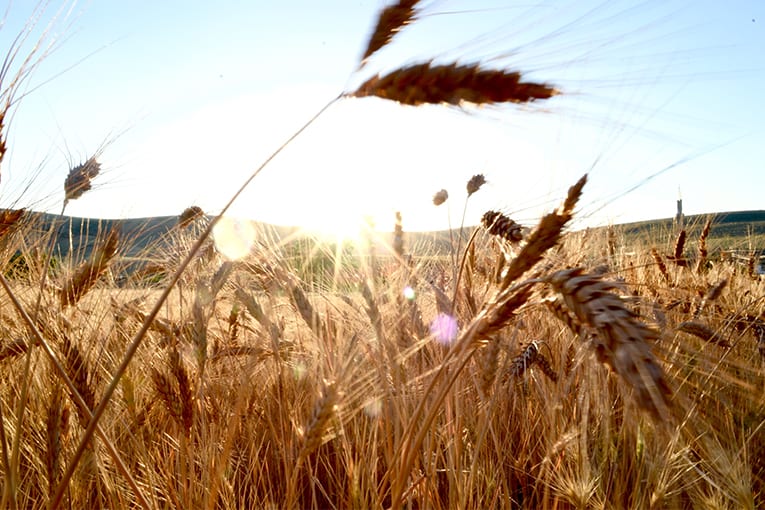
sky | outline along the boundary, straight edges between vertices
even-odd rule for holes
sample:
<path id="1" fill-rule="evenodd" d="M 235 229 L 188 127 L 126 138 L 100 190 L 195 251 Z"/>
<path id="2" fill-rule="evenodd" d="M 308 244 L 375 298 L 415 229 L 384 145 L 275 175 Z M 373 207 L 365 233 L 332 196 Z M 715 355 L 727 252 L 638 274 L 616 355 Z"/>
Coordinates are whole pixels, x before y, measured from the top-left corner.
<path id="1" fill-rule="evenodd" d="M 516 70 L 527 79 L 553 84 L 561 93 L 552 99 L 525 105 L 407 107 L 375 98 L 345 98 L 334 103 L 260 172 L 231 208 L 231 215 L 349 235 L 368 217 L 382 230 L 392 230 L 395 211 L 401 211 L 405 230 L 436 230 L 476 222 L 490 208 L 528 225 L 559 204 L 567 188 L 586 172 L 590 177 L 576 217 L 580 227 L 674 216 L 677 197 L 682 197 L 686 215 L 765 208 L 765 98 L 765 1 L 679 1 L 424 0 L 418 18 L 359 70 L 359 60 L 384 1 L 130 1 L 93 0 L 88 2 L 11 2 L 1 15 L 0 52 L 6 53 L 19 33 L 28 34 L 0 84 L 5 94 L 20 63 L 40 39 L 54 46 L 17 89 L 4 134 L 9 149 L 0 169 L 0 206 L 61 212 L 64 180 L 70 168 L 96 154 L 103 168 L 91 191 L 66 206 L 67 215 L 114 218 L 176 215 L 191 204 L 216 215 L 247 178 L 292 135 L 341 92 L 351 91 L 370 76 L 418 62 L 480 64 L 486 68 Z M 466 202 L 465 184 L 480 172 L 489 182 Z M 451 198 L 436 208 L 431 197 L 444 188 Z"/>

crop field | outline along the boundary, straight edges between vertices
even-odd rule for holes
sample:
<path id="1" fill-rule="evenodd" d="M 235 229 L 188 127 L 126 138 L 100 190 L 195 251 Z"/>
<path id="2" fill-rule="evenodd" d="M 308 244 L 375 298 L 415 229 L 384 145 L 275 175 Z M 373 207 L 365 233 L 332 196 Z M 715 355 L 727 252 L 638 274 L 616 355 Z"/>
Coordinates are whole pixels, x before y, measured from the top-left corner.
<path id="1" fill-rule="evenodd" d="M 193 205 L 171 218 L 116 221 L 67 217 L 67 205 L 91 190 L 102 167 L 95 156 L 71 168 L 62 188 L 62 215 L 41 214 L 22 207 L 0 209 L 0 463 L 3 508 L 192 508 L 619 509 L 759 508 L 765 505 L 765 282 L 757 269 L 765 242 L 763 211 L 689 216 L 681 226 L 671 220 L 576 230 L 573 223 L 588 201 L 588 174 L 569 182 L 544 215 L 524 225 L 502 211 L 486 211 L 479 224 L 437 232 L 407 232 L 405 216 L 396 215 L 387 230 L 369 225 L 357 241 L 338 243 L 265 226 L 245 227 L 221 213 L 209 215 Z M 428 63 L 404 66 L 372 78 L 334 100 L 372 96 L 408 106 L 542 103 L 560 92 L 549 84 L 526 81 L 521 73 L 462 63 Z M 361 60 L 367 60 L 417 19 L 419 1 L 399 1 L 381 10 Z M 26 74 L 14 79 L 0 72 L 0 128 Z M 486 178 L 480 172 L 465 180 L 464 204 L 485 189 Z M 460 200 L 442 190 L 433 196 L 433 207 Z M 0 162 L 8 138 L 0 129 Z"/>

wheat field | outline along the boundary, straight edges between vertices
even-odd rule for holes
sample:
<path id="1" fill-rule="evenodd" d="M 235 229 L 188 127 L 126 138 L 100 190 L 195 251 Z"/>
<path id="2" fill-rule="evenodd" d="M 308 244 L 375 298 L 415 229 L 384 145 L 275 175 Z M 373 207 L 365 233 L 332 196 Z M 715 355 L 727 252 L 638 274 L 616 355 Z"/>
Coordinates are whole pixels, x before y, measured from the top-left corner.
<path id="1" fill-rule="evenodd" d="M 214 234 L 226 211 L 210 216 L 194 205 L 179 213 L 176 226 L 144 248 L 140 259 L 152 261 L 125 273 L 124 256 L 133 241 L 115 225 L 88 247 L 74 247 L 61 257 L 53 228 L 22 208 L 0 210 L 0 434 L 3 508 L 360 508 L 473 509 L 486 508 L 615 509 L 756 508 L 765 503 L 765 283 L 754 271 L 755 258 L 740 266 L 707 247 L 712 218 L 700 229 L 679 229 L 670 236 L 629 238 L 617 227 L 575 231 L 570 226 L 588 192 L 588 175 L 583 175 L 536 224 L 522 225 L 500 211 L 487 211 L 480 225 L 455 229 L 444 247 L 410 244 L 404 217 L 391 218 L 392 235 L 368 229 L 364 239 L 343 252 L 308 238 L 300 249 L 262 233 L 236 258 L 228 257 Z M 490 69 L 479 64 L 422 62 L 375 76 L 332 101 L 373 96 L 412 107 L 425 104 L 446 105 L 537 104 L 564 92 L 551 84 L 526 81 L 522 70 Z M 362 56 L 361 65 L 410 25 L 416 25 L 420 2 L 399 1 L 382 10 Z M 72 167 L 63 185 L 63 217 L 68 203 L 89 192 L 101 169 L 96 157 Z M 16 76 L 0 75 L 4 119 L 13 106 L 30 66 Z M 466 180 L 465 200 L 480 192 L 486 178 L 479 173 Z M 458 199 L 434 185 L 433 208 Z M 315 251 L 321 252 L 324 263 L 307 266 Z M 243 185 L 242 190 L 270 163 L 268 158 Z M 8 137 L 0 130 L 0 159 Z"/>

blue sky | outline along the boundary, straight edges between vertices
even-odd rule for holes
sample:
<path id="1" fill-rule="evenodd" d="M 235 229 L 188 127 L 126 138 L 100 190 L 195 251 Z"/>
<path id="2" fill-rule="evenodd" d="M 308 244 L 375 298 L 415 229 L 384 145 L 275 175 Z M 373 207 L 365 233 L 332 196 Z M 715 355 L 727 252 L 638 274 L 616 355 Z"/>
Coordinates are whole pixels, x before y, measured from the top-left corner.
<path id="1" fill-rule="evenodd" d="M 349 231 L 368 215 L 383 229 L 392 227 L 394 210 L 402 210 L 405 229 L 440 229 L 460 222 L 468 178 L 482 172 L 490 182 L 468 202 L 467 221 L 474 224 L 486 209 L 498 209 L 526 223 L 557 204 L 567 187 L 587 171 L 592 176 L 580 206 L 579 224 L 603 224 L 671 216 L 680 192 L 687 214 L 763 208 L 765 123 L 765 3 L 758 1 L 721 2 L 714 0 L 651 2 L 617 1 L 424 1 L 421 17 L 357 73 L 358 60 L 383 1 L 222 1 L 95 1 L 72 4 L 52 2 L 42 15 L 22 53 L 51 22 L 50 36 L 58 47 L 34 70 L 6 131 L 10 151 L 1 168 L 0 206 L 25 206 L 59 212 L 67 170 L 100 149 L 104 173 L 96 179 L 96 189 L 68 205 L 70 215 L 114 218 L 177 214 L 191 204 L 215 214 L 250 173 L 291 134 L 332 98 L 376 73 L 419 61 L 482 63 L 488 67 L 512 69 L 557 86 L 563 93 L 550 101 L 519 107 L 404 107 L 372 98 L 339 101 L 267 167 L 233 208 L 233 213 L 275 223 Z M 10 4 L 0 33 L 3 53 L 28 20 L 36 4 L 24 1 Z M 430 197 L 442 187 L 451 193 L 447 205 L 435 209 Z"/>

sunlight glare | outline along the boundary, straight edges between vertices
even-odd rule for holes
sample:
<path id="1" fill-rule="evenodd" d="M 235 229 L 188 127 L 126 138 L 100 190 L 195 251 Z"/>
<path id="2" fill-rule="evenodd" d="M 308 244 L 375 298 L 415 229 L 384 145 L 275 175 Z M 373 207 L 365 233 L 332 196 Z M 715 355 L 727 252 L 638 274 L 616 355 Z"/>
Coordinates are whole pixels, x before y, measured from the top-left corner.
<path id="1" fill-rule="evenodd" d="M 213 230 L 213 236 L 216 248 L 223 255 L 230 260 L 238 260 L 248 255 L 255 241 L 255 229 L 251 221 L 232 218 L 223 215 L 219 220 Z"/>

